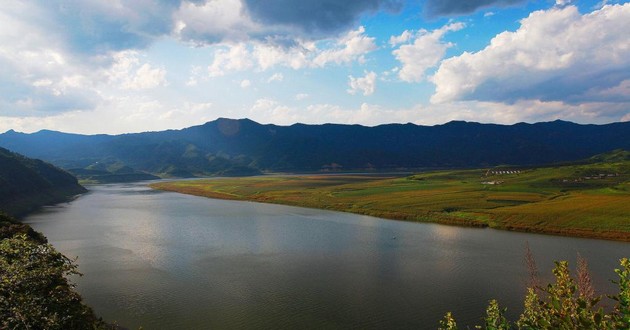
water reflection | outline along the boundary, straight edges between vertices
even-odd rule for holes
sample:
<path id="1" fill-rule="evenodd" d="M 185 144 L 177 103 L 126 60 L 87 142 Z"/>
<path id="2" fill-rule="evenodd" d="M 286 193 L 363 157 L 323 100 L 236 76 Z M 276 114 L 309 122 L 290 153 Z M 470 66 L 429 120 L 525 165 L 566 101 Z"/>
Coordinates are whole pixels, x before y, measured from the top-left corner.
<path id="1" fill-rule="evenodd" d="M 525 271 L 522 261 L 524 241 L 529 241 L 543 275 L 549 278 L 553 259 L 567 259 L 573 262 L 578 251 L 589 260 L 596 287 L 609 290 L 618 258 L 630 255 L 630 245 L 623 243 L 525 234 L 384 220 L 364 216 L 274 205 L 215 200 L 149 190 L 141 184 L 93 186 L 90 193 L 69 204 L 51 208 L 27 219 L 37 230 L 41 230 L 58 249 L 70 256 L 79 256 L 80 270 L 86 275 L 78 279 L 79 288 L 86 300 L 104 318 L 135 328 L 141 325 L 148 329 L 265 328 L 397 328 L 434 329 L 446 310 L 452 310 L 462 324 L 478 323 L 488 299 L 497 298 L 515 318 L 521 307 Z"/>

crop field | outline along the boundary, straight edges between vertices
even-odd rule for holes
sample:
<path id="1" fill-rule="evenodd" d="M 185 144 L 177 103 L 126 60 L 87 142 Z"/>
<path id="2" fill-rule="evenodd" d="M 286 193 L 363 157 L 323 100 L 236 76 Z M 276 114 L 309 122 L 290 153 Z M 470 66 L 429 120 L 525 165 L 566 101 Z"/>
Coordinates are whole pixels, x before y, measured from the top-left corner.
<path id="1" fill-rule="evenodd" d="M 533 168 L 503 168 L 425 172 L 410 176 L 338 175 L 261 176 L 257 177 L 209 179 L 168 182 L 153 184 L 152 188 L 215 198 L 253 201 L 334 210 L 400 220 L 430 222 L 554 234 L 630 241 L 630 161 Z"/>

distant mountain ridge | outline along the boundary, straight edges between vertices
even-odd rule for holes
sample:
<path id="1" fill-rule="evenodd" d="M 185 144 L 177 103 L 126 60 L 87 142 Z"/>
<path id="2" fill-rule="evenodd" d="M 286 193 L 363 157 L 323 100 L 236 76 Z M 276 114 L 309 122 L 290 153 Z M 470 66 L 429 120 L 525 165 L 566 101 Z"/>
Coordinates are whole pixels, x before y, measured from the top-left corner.
<path id="1" fill-rule="evenodd" d="M 334 124 L 314 125 L 296 124 L 289 126 L 265 125 L 246 119 L 238 120 L 221 118 L 201 125 L 178 130 L 115 135 L 86 135 L 62 133 L 46 130 L 30 134 L 9 131 L 0 135 L 0 146 L 34 157 L 44 159 L 67 169 L 92 167 L 99 162 L 118 163 L 136 170 L 169 176 L 230 175 L 255 174 L 264 171 L 395 170 L 434 167 L 444 168 L 492 166 L 502 164 L 531 165 L 580 160 L 615 149 L 630 149 L 630 122 L 615 123 L 602 125 L 584 125 L 561 121 L 527 124 L 503 125 L 456 121 L 434 126 L 422 126 L 411 124 L 389 124 L 372 127 Z"/>
<path id="2" fill-rule="evenodd" d="M 21 215 L 43 205 L 57 203 L 66 200 L 70 197 L 88 191 L 79 185 L 76 178 L 67 172 L 40 160 L 28 158 L 0 147 L 0 211 L 15 215 Z"/>

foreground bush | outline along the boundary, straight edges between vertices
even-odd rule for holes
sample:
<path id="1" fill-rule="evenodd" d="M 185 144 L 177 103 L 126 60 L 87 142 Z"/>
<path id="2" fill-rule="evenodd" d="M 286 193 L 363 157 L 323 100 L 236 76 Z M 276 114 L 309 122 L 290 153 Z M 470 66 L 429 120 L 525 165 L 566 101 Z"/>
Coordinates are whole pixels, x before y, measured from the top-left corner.
<path id="1" fill-rule="evenodd" d="M 0 239 L 0 329 L 94 329 L 105 328 L 106 324 L 97 319 L 91 309 L 82 303 L 81 298 L 77 292 L 73 290 L 74 285 L 67 280 L 68 276 L 78 274 L 77 267 L 72 261 L 54 249 L 51 245 L 39 242 L 30 238 L 24 234 L 18 234 L 12 237 Z"/>
<path id="2" fill-rule="evenodd" d="M 486 311 L 485 324 L 475 328 L 493 330 L 516 329 L 630 329 L 630 261 L 624 257 L 620 262 L 622 269 L 614 269 L 619 278 L 616 282 L 619 287 L 619 294 L 607 297 L 616 302 L 615 307 L 606 313 L 603 308 L 597 306 L 603 296 L 594 296 L 584 261 L 578 260 L 578 273 L 575 279 L 571 276 L 567 261 L 556 262 L 553 273 L 557 281 L 544 287 L 534 285 L 528 289 L 524 302 L 524 311 L 516 322 L 512 323 L 504 317 L 505 309 L 501 309 L 495 299 L 491 301 Z M 450 330 L 458 329 L 456 322 L 450 311 L 440 323 L 439 329 Z"/>

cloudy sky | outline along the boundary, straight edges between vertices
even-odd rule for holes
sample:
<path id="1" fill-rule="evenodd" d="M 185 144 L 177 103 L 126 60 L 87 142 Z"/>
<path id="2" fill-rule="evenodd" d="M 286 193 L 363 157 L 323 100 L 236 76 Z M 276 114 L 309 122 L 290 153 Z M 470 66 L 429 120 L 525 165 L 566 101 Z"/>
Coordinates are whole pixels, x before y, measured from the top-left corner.
<path id="1" fill-rule="evenodd" d="M 560 119 L 583 123 L 604 123 L 630 120 L 630 1 L 542 0 L 130 0 L 3 0 L 0 9 L 0 117 L 0 132 L 11 129 L 27 132 L 49 129 L 81 133 L 118 133 L 183 128 L 221 117 L 250 118 L 261 123 L 339 123 L 373 125 L 396 122 L 430 125 L 459 120 L 506 124 Z"/>

